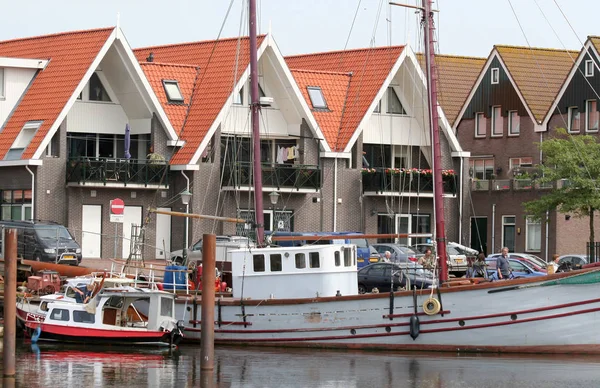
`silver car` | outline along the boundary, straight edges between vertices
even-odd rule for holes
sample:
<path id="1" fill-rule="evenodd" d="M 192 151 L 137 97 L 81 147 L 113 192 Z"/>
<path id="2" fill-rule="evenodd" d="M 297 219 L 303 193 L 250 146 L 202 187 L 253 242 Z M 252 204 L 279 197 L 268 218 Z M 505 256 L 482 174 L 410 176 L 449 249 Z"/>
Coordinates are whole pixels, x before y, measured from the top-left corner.
<path id="1" fill-rule="evenodd" d="M 237 236 L 216 236 L 216 261 L 225 261 L 225 256 L 228 249 L 239 249 L 254 243 L 251 242 L 247 237 Z M 188 261 L 202 261 L 202 253 L 203 241 L 201 239 L 187 249 L 187 253 Z M 171 262 L 178 264 L 183 264 L 183 250 L 177 250 L 172 252 L 171 253 Z"/>

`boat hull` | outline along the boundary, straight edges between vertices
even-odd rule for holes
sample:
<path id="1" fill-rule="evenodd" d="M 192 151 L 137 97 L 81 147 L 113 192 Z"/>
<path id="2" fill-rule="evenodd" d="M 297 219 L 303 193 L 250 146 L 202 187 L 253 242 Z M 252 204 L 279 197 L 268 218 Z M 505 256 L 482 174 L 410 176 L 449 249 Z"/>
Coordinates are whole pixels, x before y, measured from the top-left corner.
<path id="1" fill-rule="evenodd" d="M 426 300 L 437 295 L 430 292 L 420 292 L 416 297 L 416 315 L 419 320 L 419 334 L 412 340 L 410 320 L 415 313 L 414 296 L 409 292 L 387 294 L 288 300 L 265 300 L 259 301 L 219 300 L 215 308 L 215 343 L 240 345 L 399 350 L 543 353 L 600 353 L 600 335 L 595 328 L 600 320 L 600 312 L 599 283 L 550 285 L 542 280 L 519 280 L 445 289 L 441 293 L 441 311 L 433 315 L 425 314 L 423 305 Z M 178 318 L 186 321 L 186 341 L 200 341 L 200 301 L 178 304 Z"/>

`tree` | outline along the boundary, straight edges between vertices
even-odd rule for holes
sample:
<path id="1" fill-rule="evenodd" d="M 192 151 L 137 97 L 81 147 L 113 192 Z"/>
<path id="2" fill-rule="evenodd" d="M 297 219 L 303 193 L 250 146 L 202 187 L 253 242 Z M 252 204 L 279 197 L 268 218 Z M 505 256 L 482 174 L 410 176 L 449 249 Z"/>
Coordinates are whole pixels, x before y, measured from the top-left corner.
<path id="1" fill-rule="evenodd" d="M 577 217 L 589 216 L 589 226 L 590 230 L 589 241 L 593 247 L 594 239 L 594 210 L 600 209 L 600 145 L 597 141 L 595 136 L 587 135 L 571 136 L 564 128 L 556 129 L 557 137 L 550 139 L 538 144 L 543 156 L 543 162 L 539 167 L 543 175 L 535 180 L 540 184 L 560 182 L 557 188 L 548 192 L 539 199 L 530 201 L 524 204 L 526 211 L 538 220 L 544 218 L 547 211 L 556 211 L 560 213 L 572 213 Z"/>

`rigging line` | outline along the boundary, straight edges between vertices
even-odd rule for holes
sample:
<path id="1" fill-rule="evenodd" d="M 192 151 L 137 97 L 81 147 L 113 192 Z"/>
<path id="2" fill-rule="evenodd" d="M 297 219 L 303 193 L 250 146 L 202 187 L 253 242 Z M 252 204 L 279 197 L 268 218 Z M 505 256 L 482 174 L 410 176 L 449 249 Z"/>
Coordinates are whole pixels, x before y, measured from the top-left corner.
<path id="1" fill-rule="evenodd" d="M 343 58 L 343 55 L 347 48 L 355 23 L 356 20 L 359 12 L 362 0 L 359 0 L 357 6 L 348 34 L 346 41 L 338 62 L 337 66 L 338 70 L 341 66 Z"/>

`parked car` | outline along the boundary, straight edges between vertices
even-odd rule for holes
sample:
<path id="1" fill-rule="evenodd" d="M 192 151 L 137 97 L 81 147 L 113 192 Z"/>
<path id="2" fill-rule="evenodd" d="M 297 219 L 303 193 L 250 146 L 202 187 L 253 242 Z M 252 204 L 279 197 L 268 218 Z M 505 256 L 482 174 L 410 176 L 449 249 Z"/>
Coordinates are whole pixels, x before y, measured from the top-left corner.
<path id="1" fill-rule="evenodd" d="M 17 255 L 26 259 L 40 261 L 52 262 L 61 264 L 80 265 L 82 258 L 82 253 L 80 245 L 75 240 L 66 227 L 55 222 L 47 221 L 12 221 L 7 220 L 0 221 L 0 225 L 4 227 L 17 229 Z"/>
<path id="2" fill-rule="evenodd" d="M 559 266 L 566 262 L 570 263 L 571 267 L 584 265 L 588 263 L 590 258 L 586 255 L 580 254 L 566 254 L 568 255 L 563 255 L 559 257 Z"/>
<path id="3" fill-rule="evenodd" d="M 386 251 L 390 251 L 391 255 L 390 261 L 399 264 L 404 267 L 406 267 L 407 263 L 416 263 L 418 260 L 418 256 L 416 252 L 409 247 L 403 246 L 397 244 L 389 243 L 377 243 L 372 245 L 382 258 L 384 256 Z"/>
<path id="4" fill-rule="evenodd" d="M 542 272 L 547 270 L 547 263 L 537 256 L 525 253 L 516 253 L 512 252 L 514 253 L 509 253 L 509 258 L 516 259 L 523 261 L 525 261 L 537 271 L 541 271 Z M 488 255 L 488 259 L 489 258 L 497 259 L 502 253 L 497 253 Z"/>
<path id="5" fill-rule="evenodd" d="M 509 262 L 512 270 L 512 275 L 515 277 L 529 277 L 544 276 L 548 273 L 544 271 L 539 271 L 534 268 L 535 267 L 525 260 L 520 259 L 516 258 L 509 258 Z M 496 263 L 497 257 L 487 257 L 486 260 L 487 269 L 489 278 L 494 280 L 498 279 Z"/>
<path id="6" fill-rule="evenodd" d="M 465 255 L 460 253 L 457 249 L 447 244 L 447 252 L 448 258 L 447 262 L 448 268 L 449 273 L 453 274 L 458 277 L 462 277 L 466 272 L 468 268 L 467 263 L 467 259 Z M 428 249 L 433 249 L 433 244 L 429 243 L 415 244 L 414 247 L 423 253 Z"/>
<path id="7" fill-rule="evenodd" d="M 453 248 L 457 250 L 460 254 L 464 254 L 466 256 L 471 256 L 475 257 L 480 253 L 476 250 L 461 244 L 454 242 L 450 242 L 449 241 L 448 246 Z"/>
<path id="8" fill-rule="evenodd" d="M 401 287 L 406 287 L 408 283 L 411 288 L 429 288 L 437 284 L 432 273 L 423 269 L 421 265 L 419 268 L 406 269 L 397 264 L 387 262 L 385 263 L 381 262 L 368 265 L 358 271 L 358 287 L 359 293 L 371 292 L 375 287 L 381 292 L 390 292 L 392 285 L 394 291 Z"/>

